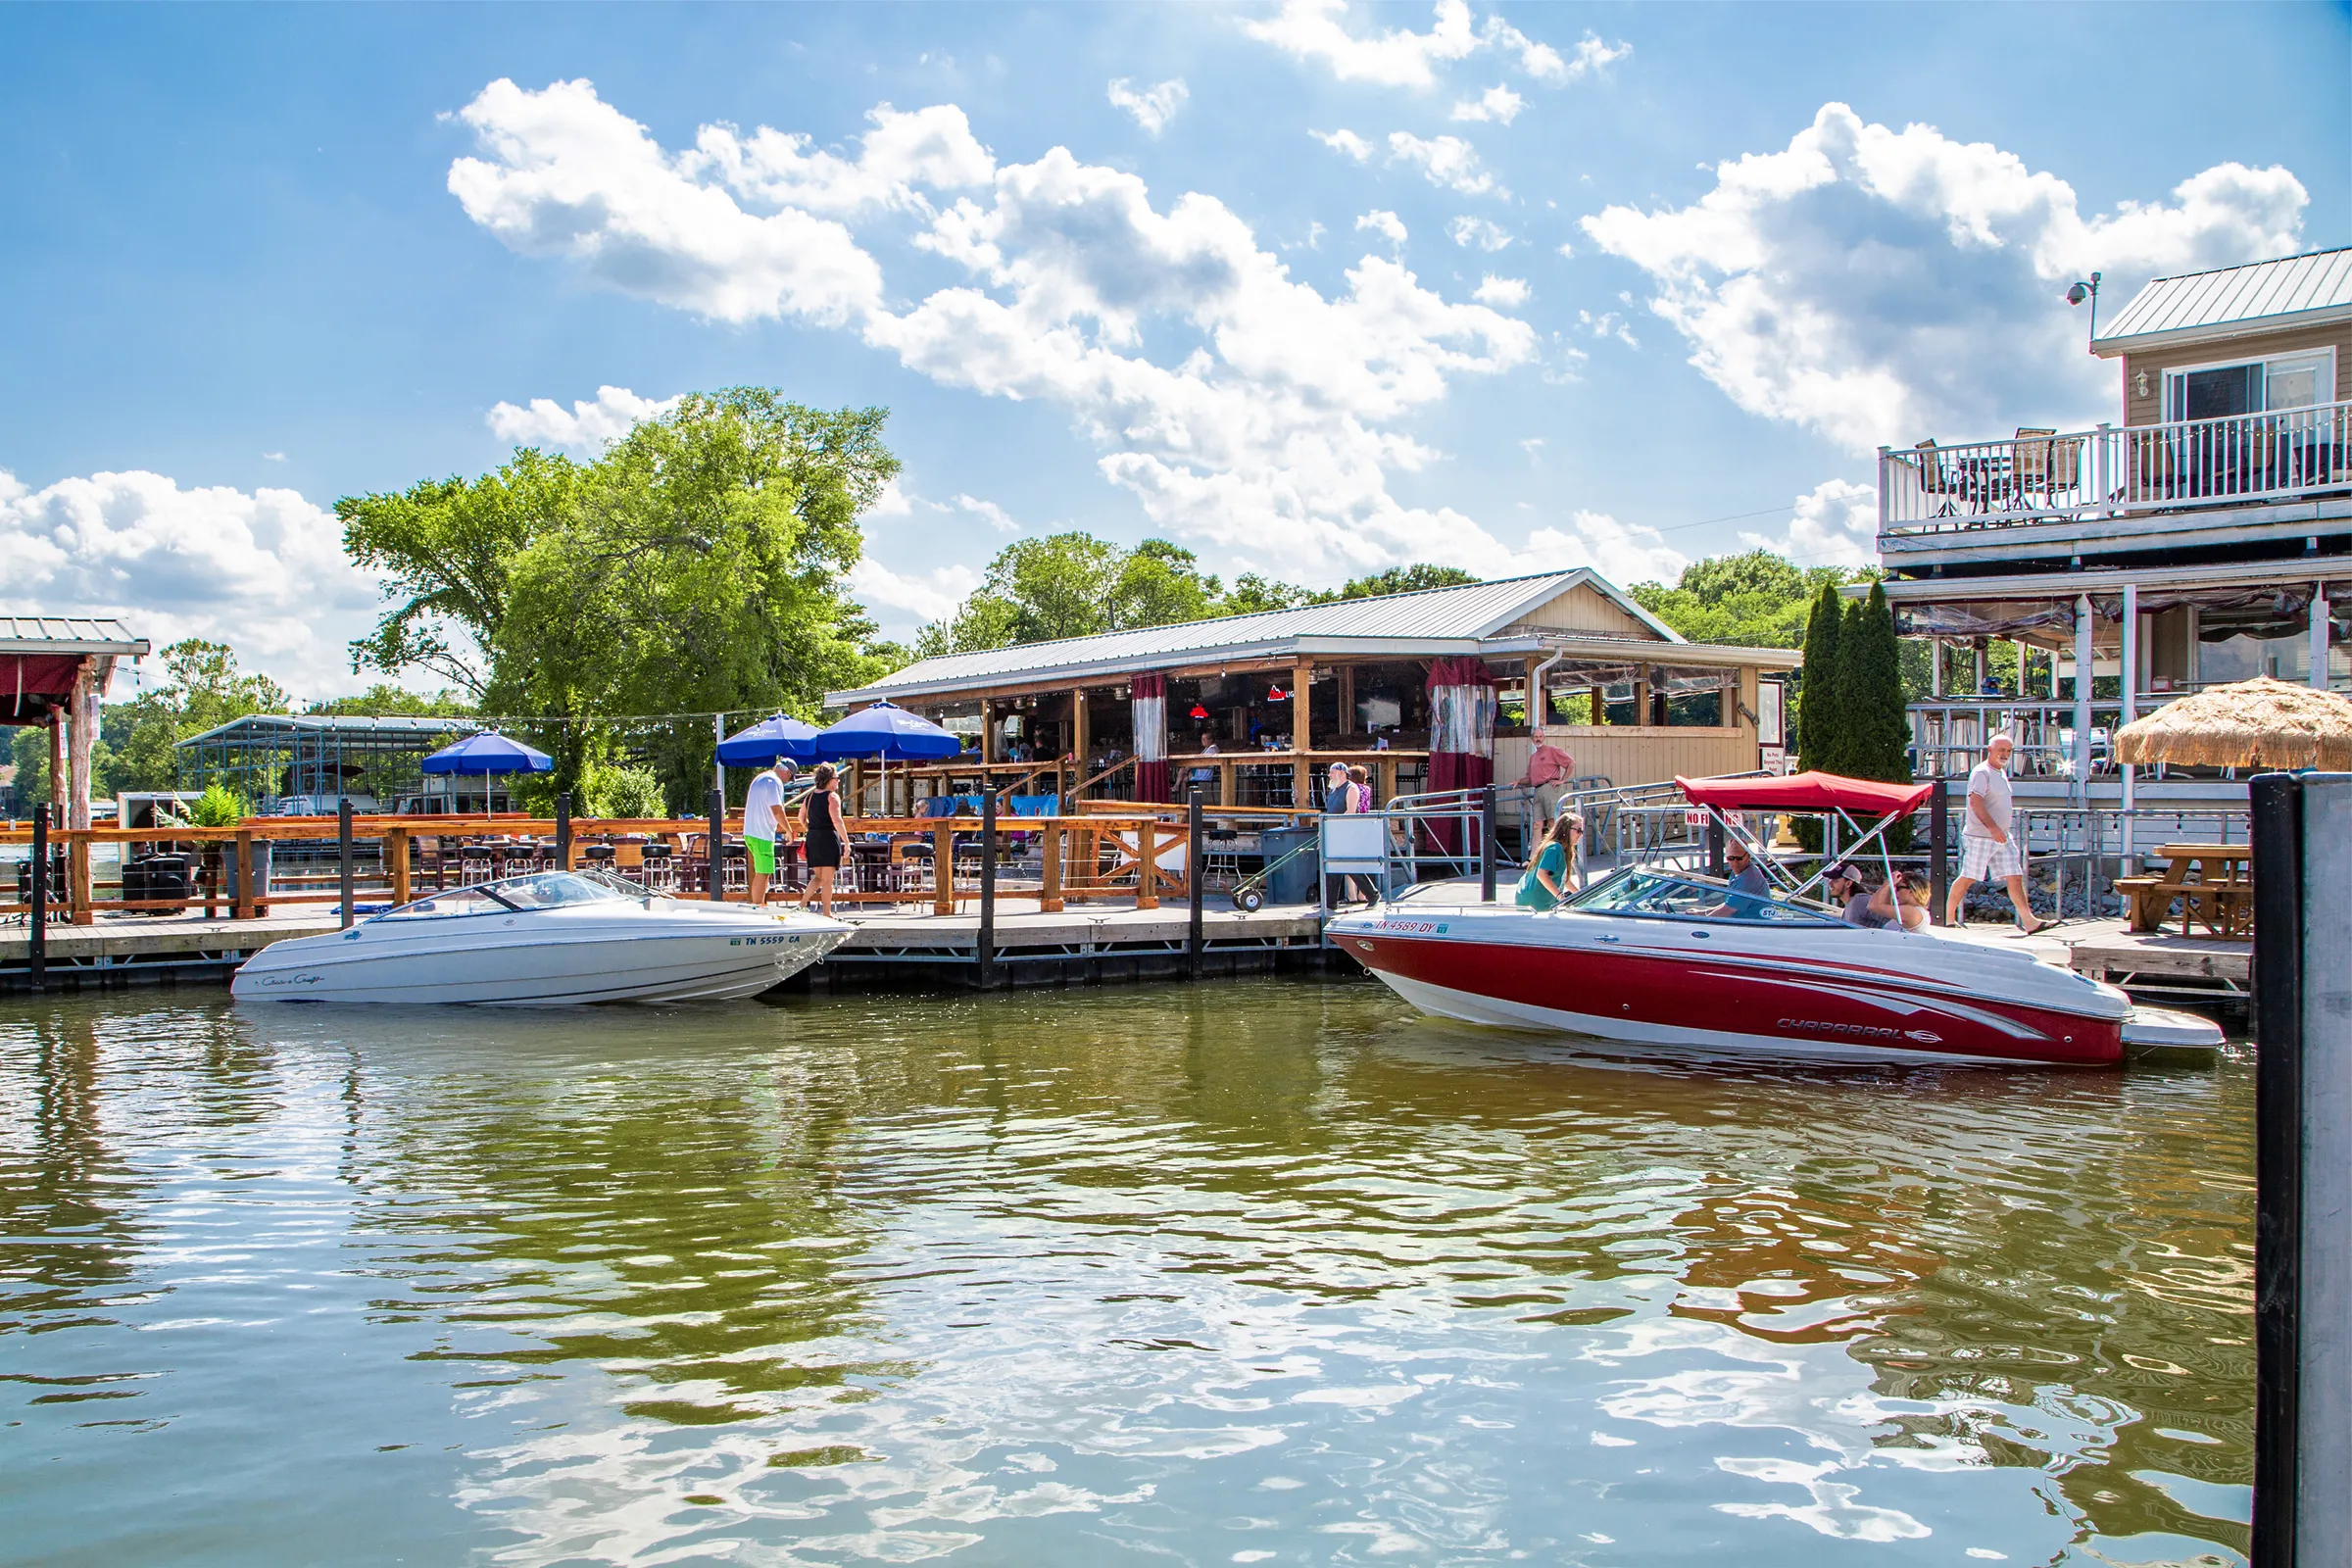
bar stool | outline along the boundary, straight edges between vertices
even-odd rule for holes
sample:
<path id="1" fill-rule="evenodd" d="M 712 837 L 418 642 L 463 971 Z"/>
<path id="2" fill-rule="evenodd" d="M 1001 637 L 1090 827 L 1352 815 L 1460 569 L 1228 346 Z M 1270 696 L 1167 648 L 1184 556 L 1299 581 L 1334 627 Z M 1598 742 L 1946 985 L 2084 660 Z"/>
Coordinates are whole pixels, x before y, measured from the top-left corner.
<path id="1" fill-rule="evenodd" d="M 616 869 L 616 847 L 609 844 L 590 844 L 583 847 L 580 853 L 583 869 L 613 873 Z"/>
<path id="2" fill-rule="evenodd" d="M 675 893 L 678 885 L 678 872 L 672 849 L 665 841 L 655 840 L 645 844 L 636 878 L 649 892 Z"/>
<path id="3" fill-rule="evenodd" d="M 496 851 L 491 846 L 467 844 L 461 849 L 458 885 L 462 887 L 497 880 L 500 874 Z"/>
<path id="4" fill-rule="evenodd" d="M 748 847 L 739 839 L 725 842 L 721 851 L 723 883 L 724 891 L 748 891 L 749 863 Z"/>

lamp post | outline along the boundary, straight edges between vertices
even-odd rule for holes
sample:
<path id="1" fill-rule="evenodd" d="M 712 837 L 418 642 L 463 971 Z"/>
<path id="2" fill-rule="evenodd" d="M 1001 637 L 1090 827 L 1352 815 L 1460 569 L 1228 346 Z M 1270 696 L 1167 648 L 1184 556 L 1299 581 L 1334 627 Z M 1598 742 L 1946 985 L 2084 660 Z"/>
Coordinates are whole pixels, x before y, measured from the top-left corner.
<path id="1" fill-rule="evenodd" d="M 2079 280 L 2070 286 L 2065 297 L 2070 306 L 2081 306 L 2087 300 L 2090 306 L 2089 332 L 2086 342 L 2095 342 L 2096 315 L 2096 303 L 2102 274 L 2094 270 L 2085 280 Z"/>

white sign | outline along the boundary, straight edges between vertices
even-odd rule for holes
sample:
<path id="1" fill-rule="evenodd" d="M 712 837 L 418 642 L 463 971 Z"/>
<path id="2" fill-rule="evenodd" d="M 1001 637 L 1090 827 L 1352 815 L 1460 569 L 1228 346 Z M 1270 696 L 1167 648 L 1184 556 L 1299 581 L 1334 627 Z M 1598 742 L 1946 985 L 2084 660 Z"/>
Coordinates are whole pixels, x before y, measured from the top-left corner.
<path id="1" fill-rule="evenodd" d="M 1710 813 L 1703 808 L 1686 808 L 1686 822 L 1688 826 L 1704 827 L 1710 822 Z"/>

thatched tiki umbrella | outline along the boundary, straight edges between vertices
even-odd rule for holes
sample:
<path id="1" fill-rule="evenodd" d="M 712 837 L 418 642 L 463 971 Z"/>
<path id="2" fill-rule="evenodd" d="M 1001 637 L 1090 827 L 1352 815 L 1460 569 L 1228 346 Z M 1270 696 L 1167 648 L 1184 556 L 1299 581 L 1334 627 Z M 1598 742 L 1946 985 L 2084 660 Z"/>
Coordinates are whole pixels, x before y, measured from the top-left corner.
<path id="1" fill-rule="evenodd" d="M 2121 729 L 2116 735 L 2116 758 L 2127 764 L 2173 763 L 2223 766 L 2352 771 L 2352 702 L 2336 695 L 2267 677 L 2211 688 L 2178 700 Z"/>

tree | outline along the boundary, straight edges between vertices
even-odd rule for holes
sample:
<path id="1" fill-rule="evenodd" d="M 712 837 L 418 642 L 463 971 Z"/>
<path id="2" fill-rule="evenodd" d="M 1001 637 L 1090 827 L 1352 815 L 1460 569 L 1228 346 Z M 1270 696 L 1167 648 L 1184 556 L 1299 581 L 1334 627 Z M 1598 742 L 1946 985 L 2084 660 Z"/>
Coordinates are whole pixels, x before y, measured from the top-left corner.
<path id="1" fill-rule="evenodd" d="M 1079 530 L 1008 544 L 992 562 L 982 583 L 950 619 L 926 627 L 916 645 L 918 658 L 1091 635 L 1133 627 L 1175 623 L 1241 612 L 1229 609 L 1218 578 L 1200 574 L 1195 554 L 1163 540 L 1147 539 L 1131 550 Z M 1253 601 L 1295 591 L 1250 578 Z M 1245 609 L 1273 608 L 1254 601 Z"/>
<path id="2" fill-rule="evenodd" d="M 546 720 L 531 736 L 558 760 L 545 790 L 580 791 L 589 766 L 612 753 L 612 717 L 759 709 L 814 715 L 827 688 L 860 684 L 891 667 L 870 621 L 843 588 L 863 548 L 858 520 L 899 468 L 880 437 L 886 410 L 810 410 L 759 387 L 686 396 L 672 411 L 640 424 L 586 466 L 523 448 L 496 474 L 338 501 L 350 554 L 382 572 L 392 607 L 354 651 L 355 664 L 396 674 L 413 665 L 443 676 L 486 710 Z M 640 740 L 673 800 L 698 803 L 710 763 L 708 721 L 685 720 Z"/>
<path id="3" fill-rule="evenodd" d="M 1312 601 L 1313 597 L 1303 588 L 1254 573 L 1242 573 L 1220 605 L 1219 614 L 1244 614 L 1290 609 Z"/>
<path id="4" fill-rule="evenodd" d="M 1390 568 L 1348 581 L 1337 594 L 1316 595 L 1316 602 L 1334 602 L 1383 596 L 1475 583 L 1482 579 L 1462 568 L 1427 564 L 1414 564 Z"/>
<path id="5" fill-rule="evenodd" d="M 1803 660 L 1799 679 L 1797 728 L 1799 756 L 1806 768 L 1842 773 L 1850 728 L 1846 714 L 1843 653 L 1844 604 L 1836 586 L 1824 583 L 1814 599 L 1803 641 Z"/>
<path id="6" fill-rule="evenodd" d="M 1900 645 L 1883 585 L 1874 583 L 1867 599 L 1851 605 L 1840 637 L 1843 685 L 1841 704 L 1849 734 L 1843 770 L 1856 777 L 1904 783 L 1911 782 L 1910 737 L 1901 667 Z"/>
<path id="7" fill-rule="evenodd" d="M 1793 648 L 1801 645 L 1809 625 L 1809 609 L 1823 587 L 1843 585 L 1853 574 L 1837 567 L 1798 568 L 1771 551 L 1759 548 L 1738 555 L 1712 558 L 1690 564 L 1673 587 L 1653 582 L 1635 585 L 1629 592 L 1638 604 L 1692 641 L 1742 646 Z"/>
<path id="8" fill-rule="evenodd" d="M 102 709 L 99 738 L 106 750 L 105 766 L 92 766 L 104 792 L 175 789 L 178 782 L 176 742 L 249 714 L 290 712 L 289 695 L 266 674 L 242 671 L 229 645 L 189 638 L 164 649 L 160 657 L 168 678 L 164 685 L 129 701 Z"/>
<path id="9" fill-rule="evenodd" d="M 312 714 L 341 716 L 468 716 L 477 710 L 469 700 L 460 693 L 446 689 L 430 697 L 413 692 L 394 684 L 378 682 L 358 695 L 311 703 L 305 711 Z"/>

